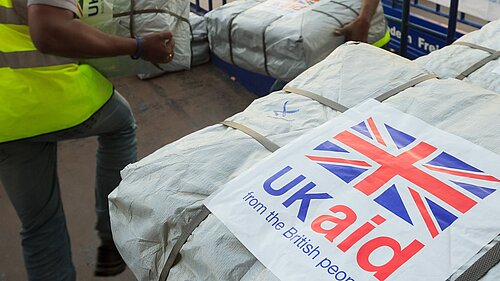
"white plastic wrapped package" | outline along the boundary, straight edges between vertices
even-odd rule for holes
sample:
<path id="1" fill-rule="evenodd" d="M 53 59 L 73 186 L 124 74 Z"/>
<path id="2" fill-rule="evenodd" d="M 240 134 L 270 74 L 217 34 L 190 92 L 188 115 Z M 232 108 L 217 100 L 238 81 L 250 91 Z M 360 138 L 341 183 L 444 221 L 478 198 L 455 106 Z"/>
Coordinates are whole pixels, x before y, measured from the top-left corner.
<path id="1" fill-rule="evenodd" d="M 271 153 L 256 141 L 239 131 L 218 124 L 203 129 L 165 146 L 142 160 L 126 167 L 122 172 L 122 183 L 109 195 L 113 235 L 118 248 L 129 267 L 139 280 L 158 280 L 173 246 L 187 225 L 201 212 L 203 200 L 217 189 Z M 500 95 L 467 83 L 453 79 L 431 79 L 403 91 L 385 102 L 402 111 L 422 119 L 433 126 L 464 138 L 493 152 L 500 153 L 500 121 Z M 420 65 L 370 45 L 349 43 L 340 47 L 324 60 L 302 74 L 287 85 L 312 92 L 351 108 L 368 98 L 373 98 L 429 72 Z M 167 280 L 176 281 L 198 280 L 203 281 L 236 280 L 249 281 L 265 280 L 272 281 L 278 279 L 253 257 L 216 217 L 209 215 L 193 232 L 180 251 L 181 260 L 170 270 Z M 301 135 L 333 118 L 340 113 L 309 98 L 280 91 L 256 100 L 244 111 L 228 119 L 248 126 L 280 146 L 284 146 Z M 500 267 L 489 272 L 482 280 L 500 280 Z M 283 108 L 286 103 L 288 110 L 284 112 Z"/>
<path id="2" fill-rule="evenodd" d="M 192 55 L 192 66 L 201 65 L 199 64 L 207 63 L 210 59 L 210 52 L 208 40 L 208 36 L 206 20 L 203 17 L 191 12 L 189 18 L 191 26 L 192 42 L 191 41 Z"/>
<path id="3" fill-rule="evenodd" d="M 227 62 L 248 70 L 266 75 L 280 80 L 289 81 L 308 68 L 326 57 L 334 49 L 345 41 L 344 36 L 334 36 L 334 32 L 340 27 L 354 20 L 358 15 L 362 0 L 338 0 L 334 1 L 326 0 L 303 1 L 295 0 L 240 0 L 225 5 L 215 9 L 206 14 L 211 51 L 220 58 Z M 389 41 L 389 35 L 382 8 L 380 4 L 372 20 L 368 39 L 369 43 Z"/>
<path id="4" fill-rule="evenodd" d="M 453 78 L 457 77 L 463 72 L 478 62 L 488 57 L 492 57 L 493 59 L 470 74 L 463 80 L 491 90 L 500 93 L 500 20 L 496 20 L 486 25 L 479 30 L 464 35 L 453 44 L 414 60 L 418 63 L 422 65 L 427 69 L 435 73 L 441 78 Z M 479 49 L 473 46 L 459 45 L 465 42 L 474 44 L 491 50 L 488 51 Z"/>
<path id="5" fill-rule="evenodd" d="M 458 2 L 458 11 L 466 13 L 468 15 L 474 16 L 489 21 L 500 19 L 500 1 L 496 0 L 462 0 Z M 450 7 L 450 0 L 430 0 L 430 1 L 445 7 Z"/>
<path id="6" fill-rule="evenodd" d="M 208 41 L 207 28 L 205 19 L 203 17 L 191 12 L 190 13 L 189 18 L 191 38 L 191 66 L 195 66 L 200 65 L 206 63 L 210 61 L 210 51 Z M 147 73 L 141 73 L 137 75 L 142 80 L 157 77 L 167 72 L 160 69 L 154 69 L 156 70 L 151 70 Z"/>
<path id="7" fill-rule="evenodd" d="M 190 68 L 191 64 L 191 43 L 189 17 L 190 2 L 183 0 L 161 0 L 157 1 L 137 0 L 107 0 L 105 1 L 101 0 L 97 2 L 103 2 L 112 3 L 112 16 L 108 19 L 96 21 L 90 20 L 88 23 L 104 32 L 125 37 L 142 36 L 152 33 L 171 31 L 175 41 L 174 58 L 169 64 L 155 64 L 142 60 L 134 60 L 127 56 L 93 59 L 82 59 L 80 62 L 90 64 L 107 77 L 123 76 L 124 75 L 155 72 L 160 71 L 169 71 L 186 70 Z"/>

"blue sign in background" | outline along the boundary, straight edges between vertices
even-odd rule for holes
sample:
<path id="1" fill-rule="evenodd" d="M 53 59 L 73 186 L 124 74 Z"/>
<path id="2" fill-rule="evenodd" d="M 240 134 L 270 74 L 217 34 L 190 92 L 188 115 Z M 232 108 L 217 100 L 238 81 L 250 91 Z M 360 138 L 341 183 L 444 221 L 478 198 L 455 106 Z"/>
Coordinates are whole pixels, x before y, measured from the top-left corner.
<path id="1" fill-rule="evenodd" d="M 410 24 L 408 36 L 408 48 L 405 57 L 412 59 L 426 55 L 432 51 L 439 49 L 447 45 L 446 38 L 447 32 L 448 30 L 446 25 L 442 25 L 420 16 L 412 14 L 410 14 L 409 22 Z M 400 20 L 402 16 L 401 8 L 397 6 L 393 7 L 390 3 L 392 1 L 383 1 L 383 6 L 384 10 L 391 34 L 391 40 L 388 47 L 391 49 L 398 51 L 400 47 L 401 37 L 401 25 Z M 456 36 L 458 38 L 464 34 L 457 31 Z"/>

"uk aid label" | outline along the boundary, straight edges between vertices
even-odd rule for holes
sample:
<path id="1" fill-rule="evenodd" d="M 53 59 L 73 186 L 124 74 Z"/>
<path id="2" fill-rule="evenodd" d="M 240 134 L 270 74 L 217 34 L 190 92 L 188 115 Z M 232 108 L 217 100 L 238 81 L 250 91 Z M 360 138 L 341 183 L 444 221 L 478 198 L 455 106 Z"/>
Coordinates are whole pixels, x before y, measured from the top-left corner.
<path id="1" fill-rule="evenodd" d="M 256 257 L 281 280 L 336 280 L 345 281 L 386 280 L 445 280 L 499 234 L 498 215 L 500 211 L 500 157 L 492 152 L 431 126 L 423 121 L 370 99 L 361 105 L 353 108 L 277 151 L 230 182 L 206 200 L 205 204 Z"/>

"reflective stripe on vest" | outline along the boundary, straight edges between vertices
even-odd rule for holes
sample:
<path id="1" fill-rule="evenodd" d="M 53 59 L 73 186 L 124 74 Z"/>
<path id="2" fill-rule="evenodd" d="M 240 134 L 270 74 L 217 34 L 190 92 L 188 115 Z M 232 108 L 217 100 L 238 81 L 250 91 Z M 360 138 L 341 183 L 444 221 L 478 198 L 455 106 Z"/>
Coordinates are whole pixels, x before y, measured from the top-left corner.
<path id="1" fill-rule="evenodd" d="M 3 19 L 3 23 L 8 24 L 24 24 L 26 23 L 25 20 L 18 15 L 13 8 L 9 8 L 2 6 L 0 6 L 0 18 Z"/>
<path id="2" fill-rule="evenodd" d="M 37 51 L 29 35 L 28 26 L 20 24 L 25 21 L 20 17 L 16 18 L 19 12 L 14 10 L 11 0 L 0 0 L 0 55 L 0 143 L 32 137 L 73 127 L 83 123 L 109 100 L 113 92 L 113 86 L 109 81 L 89 65 L 77 65 L 72 59 L 43 54 Z"/>
<path id="3" fill-rule="evenodd" d="M 387 44 L 390 40 L 391 36 L 390 35 L 390 31 L 387 29 L 385 33 L 384 37 L 373 43 L 372 44 L 373 46 L 378 47 L 382 47 Z"/>

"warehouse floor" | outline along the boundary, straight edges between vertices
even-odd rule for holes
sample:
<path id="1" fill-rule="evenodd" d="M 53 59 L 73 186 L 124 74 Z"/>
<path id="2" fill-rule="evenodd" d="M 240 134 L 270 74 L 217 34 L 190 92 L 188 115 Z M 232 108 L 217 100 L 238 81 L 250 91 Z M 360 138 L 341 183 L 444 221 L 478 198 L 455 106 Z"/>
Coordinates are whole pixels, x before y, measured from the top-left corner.
<path id="1" fill-rule="evenodd" d="M 217 123 L 247 107 L 256 97 L 211 64 L 207 64 L 185 72 L 173 73 L 147 81 L 141 81 L 134 77 L 126 77 L 113 80 L 116 88 L 131 104 L 138 126 L 138 145 L 139 159 L 163 146 L 203 127 Z M 65 211 L 72 244 L 73 260 L 77 270 L 78 280 L 119 280 L 126 281 L 135 279 L 129 270 L 115 278 L 96 278 L 92 276 L 95 259 L 95 250 L 99 243 L 93 228 L 95 223 L 93 190 L 95 163 L 96 138 L 66 141 L 59 144 L 59 174 Z M 26 280 L 22 258 L 19 235 L 20 224 L 2 186 L 0 188 L 0 281 L 19 281 Z"/>

